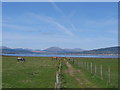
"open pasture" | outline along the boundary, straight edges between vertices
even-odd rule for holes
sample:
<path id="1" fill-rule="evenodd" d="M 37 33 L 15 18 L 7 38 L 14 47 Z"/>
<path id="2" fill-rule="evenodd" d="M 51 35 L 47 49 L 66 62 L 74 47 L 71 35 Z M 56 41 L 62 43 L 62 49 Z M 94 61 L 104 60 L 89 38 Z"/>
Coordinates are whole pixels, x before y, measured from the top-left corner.
<path id="1" fill-rule="evenodd" d="M 69 58 L 58 58 L 58 60 L 55 60 L 49 57 L 24 57 L 26 60 L 26 62 L 17 62 L 17 57 L 13 56 L 3 56 L 2 61 L 2 68 L 3 70 L 2 75 L 3 73 L 2 84 L 3 88 L 55 88 L 55 84 L 58 77 L 58 82 L 57 80 L 58 86 L 60 86 L 62 88 L 117 88 L 118 86 L 118 59 L 112 58 Z M 57 77 L 56 76 L 56 72 L 61 73 L 57 75 L 59 76 Z"/>
<path id="2" fill-rule="evenodd" d="M 47 57 L 25 57 L 26 61 L 26 62 L 23 63 L 21 62 L 18 63 L 17 61 L 17 57 L 3 56 L 2 63 L 3 63 L 2 67 L 3 71 L 3 79 L 2 77 L 3 88 L 54 88 L 55 81 L 56 69 L 56 65 L 55 61 L 51 60 L 51 58 Z"/>

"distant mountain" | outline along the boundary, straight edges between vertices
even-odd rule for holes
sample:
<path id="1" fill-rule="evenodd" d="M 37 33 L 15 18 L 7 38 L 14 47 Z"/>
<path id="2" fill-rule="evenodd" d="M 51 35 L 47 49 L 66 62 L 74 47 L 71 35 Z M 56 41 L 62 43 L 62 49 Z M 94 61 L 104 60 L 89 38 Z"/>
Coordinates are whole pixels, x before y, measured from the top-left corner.
<path id="1" fill-rule="evenodd" d="M 73 52 L 70 54 L 120 54 L 119 49 L 120 51 L 120 46 L 116 46 L 114 47 L 110 47 L 97 49 L 84 51 L 80 52 Z"/>
<path id="2" fill-rule="evenodd" d="M 120 45 L 118 48 L 118 46 L 112 47 L 103 48 L 91 50 L 84 50 L 79 48 L 71 49 L 64 49 L 57 47 L 51 47 L 44 50 L 40 50 L 36 49 L 38 50 L 27 49 L 19 48 L 15 48 L 13 49 L 5 46 L 1 46 L 0 51 L 1 52 L 4 54 L 75 54 L 73 55 L 80 54 L 85 54 L 83 55 L 90 54 L 118 54 L 119 53 L 120 55 L 120 52 L 118 50 L 120 49 Z"/>
<path id="3" fill-rule="evenodd" d="M 48 48 L 42 51 L 53 52 L 63 52 L 63 49 L 62 49 L 58 47 L 52 47 Z"/>
<path id="4" fill-rule="evenodd" d="M 48 48 L 42 51 L 52 52 L 59 53 L 74 52 L 78 52 L 85 51 L 79 48 L 71 49 L 64 49 L 57 47 L 51 47 L 49 48 Z"/>
<path id="5" fill-rule="evenodd" d="M 14 48 L 16 49 L 9 48 L 5 46 L 1 46 L 1 50 L 3 54 L 21 54 L 32 53 L 32 51 L 30 50 L 25 49 L 21 48 Z"/>
<path id="6" fill-rule="evenodd" d="M 5 46 L 0 46 L 0 49 L 11 49 Z"/>
<path id="7" fill-rule="evenodd" d="M 64 52 L 80 52 L 85 51 L 85 50 L 78 48 L 74 48 L 76 49 L 64 49 Z"/>

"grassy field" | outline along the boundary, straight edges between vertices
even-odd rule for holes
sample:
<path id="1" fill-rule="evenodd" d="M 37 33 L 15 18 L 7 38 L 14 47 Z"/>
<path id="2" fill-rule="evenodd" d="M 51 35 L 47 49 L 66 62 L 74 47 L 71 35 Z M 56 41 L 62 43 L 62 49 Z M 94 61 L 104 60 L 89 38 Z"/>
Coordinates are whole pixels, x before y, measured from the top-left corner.
<path id="1" fill-rule="evenodd" d="M 4 56 L 2 62 L 3 60 L 3 79 L 2 77 L 3 81 L 2 80 L 3 84 L 3 88 L 54 88 L 55 82 L 56 66 L 54 65 L 56 65 L 55 61 L 51 60 L 51 58 L 47 57 L 26 57 L 24 58 L 28 61 L 24 63 L 17 63 L 17 57 L 12 57 Z"/>
<path id="2" fill-rule="evenodd" d="M 88 86 L 88 88 L 93 87 L 93 89 L 95 84 L 98 88 L 117 88 L 118 86 L 118 59 L 113 58 L 109 59 L 111 58 L 107 59 L 108 58 L 74 58 L 74 60 L 70 60 L 69 63 L 77 70 L 74 70 L 76 74 L 74 74 L 74 78 L 76 77 L 80 78 L 81 79 L 85 78 L 91 82 L 92 83 L 88 85 L 83 88 L 86 88 Z M 70 85 L 70 81 L 69 81 L 70 79 L 69 80 L 65 79 L 65 85 L 66 87 L 70 87 L 71 86 L 72 88 L 72 85 Z M 71 77 L 73 78 L 69 73 L 69 75 L 63 72 L 64 76 L 65 77 L 69 78 Z M 109 80 L 108 73 L 108 66 L 110 69 L 110 83 L 107 81 Z M 102 64 L 102 75 L 103 79 L 101 81 L 101 73 L 100 69 L 101 71 L 100 67 Z M 82 85 L 78 85 L 80 86 L 75 86 L 80 88 L 84 86 Z M 64 68 L 67 66 L 64 66 L 63 71 L 67 70 L 67 68 Z M 79 72 L 85 73 L 84 74 L 82 77 L 81 74 Z M 91 62 L 92 64 L 92 74 L 91 71 Z M 76 79 L 76 82 L 79 82 L 79 79 Z M 96 75 L 95 72 L 95 64 L 96 66 Z M 79 70 L 81 71 L 76 71 Z M 87 66 L 86 64 L 87 62 Z M 83 83 L 85 83 L 84 81 Z"/>
<path id="3" fill-rule="evenodd" d="M 71 60 L 65 59 L 60 58 L 59 60 L 62 60 L 62 88 L 114 88 L 118 87 L 118 59 L 114 59 L 92 58 L 75 58 Z M 55 86 L 56 77 L 56 73 L 58 69 L 57 64 L 58 66 L 58 61 L 53 60 L 52 61 L 50 57 L 25 57 L 26 60 L 28 60 L 24 63 L 17 63 L 17 57 L 7 56 L 3 56 L 3 66 L 2 64 L 3 74 L 2 83 L 3 88 L 54 88 Z M 101 63 L 102 64 L 103 80 L 101 80 L 100 67 Z M 108 67 L 110 67 L 110 83 L 108 83 Z M 94 73 L 95 68 L 94 67 L 96 64 L 97 70 L 96 75 L 94 75 L 95 71 Z M 90 66 L 92 62 L 92 72 L 91 74 Z M 88 63 L 87 66 L 88 65 L 87 67 L 85 66 L 86 64 L 84 63 Z M 88 66 L 88 70 L 87 68 Z"/>

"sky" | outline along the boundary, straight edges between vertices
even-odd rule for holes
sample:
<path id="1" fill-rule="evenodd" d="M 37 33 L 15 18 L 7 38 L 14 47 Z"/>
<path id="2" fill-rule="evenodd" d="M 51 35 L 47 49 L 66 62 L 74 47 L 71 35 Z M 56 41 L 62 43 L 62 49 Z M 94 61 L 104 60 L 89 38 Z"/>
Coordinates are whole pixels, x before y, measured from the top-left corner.
<path id="1" fill-rule="evenodd" d="M 49 47 L 53 47 L 68 48 L 79 48 L 88 50 L 93 49 L 116 46 L 118 45 L 118 7 L 118 3 L 116 2 L 3 2 L 2 5 L 2 38 L 3 46 L 7 46 L 13 48 L 20 48 L 41 49 L 45 49 Z"/>

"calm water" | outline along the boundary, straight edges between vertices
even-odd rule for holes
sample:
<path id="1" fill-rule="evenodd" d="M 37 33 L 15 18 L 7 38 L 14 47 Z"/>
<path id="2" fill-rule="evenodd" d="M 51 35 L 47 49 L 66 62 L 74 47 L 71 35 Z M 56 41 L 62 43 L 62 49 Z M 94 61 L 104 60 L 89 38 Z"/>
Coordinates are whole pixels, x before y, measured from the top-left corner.
<path id="1" fill-rule="evenodd" d="M 106 55 L 107 56 L 97 55 L 49 55 L 45 54 L 47 55 L 42 54 L 38 55 L 39 54 L 3 54 L 1 55 L 12 56 L 30 56 L 35 57 L 33 56 L 38 57 L 54 57 L 52 56 L 61 57 L 80 57 L 93 58 L 118 58 L 118 56 L 117 55 L 113 56 L 114 55 L 110 56 Z"/>

